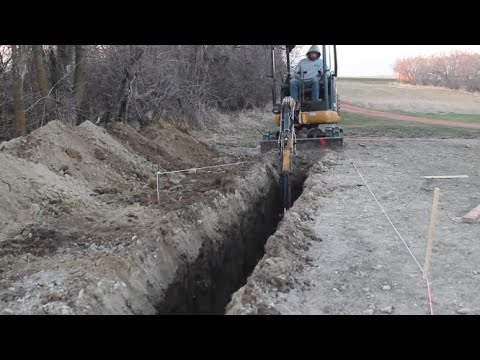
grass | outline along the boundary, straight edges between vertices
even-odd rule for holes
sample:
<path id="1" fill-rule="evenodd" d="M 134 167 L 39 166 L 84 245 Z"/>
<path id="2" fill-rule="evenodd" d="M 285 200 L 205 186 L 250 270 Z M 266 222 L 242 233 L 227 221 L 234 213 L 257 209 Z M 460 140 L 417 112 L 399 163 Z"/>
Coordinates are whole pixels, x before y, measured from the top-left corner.
<path id="1" fill-rule="evenodd" d="M 441 114 L 440 119 L 444 116 L 445 120 L 451 113 L 458 114 L 475 114 L 480 115 L 480 96 L 474 94 L 442 88 L 438 88 L 417 86 L 401 86 L 397 83 L 385 82 L 385 79 L 375 79 L 371 81 L 368 79 L 359 79 L 352 81 L 348 81 L 348 79 L 341 79 L 338 83 L 338 90 L 341 100 L 354 104 L 377 110 L 390 111 L 401 111 L 410 113 L 427 114 Z M 468 120 L 468 115 L 460 115 L 459 120 Z"/>
<path id="2" fill-rule="evenodd" d="M 426 113 L 416 112 L 396 111 L 392 111 L 398 114 L 411 116 L 428 118 L 442 120 L 458 121 L 471 123 L 475 123 L 480 122 L 480 115 L 476 114 L 468 114 L 446 113 Z"/>
<path id="3" fill-rule="evenodd" d="M 405 122 L 367 115 L 353 113 L 343 112 L 341 125 L 344 130 L 345 136 L 382 136 L 395 137 L 448 138 L 480 138 L 480 130 L 474 129 L 463 129 L 450 127 L 446 127 L 427 124 Z"/>

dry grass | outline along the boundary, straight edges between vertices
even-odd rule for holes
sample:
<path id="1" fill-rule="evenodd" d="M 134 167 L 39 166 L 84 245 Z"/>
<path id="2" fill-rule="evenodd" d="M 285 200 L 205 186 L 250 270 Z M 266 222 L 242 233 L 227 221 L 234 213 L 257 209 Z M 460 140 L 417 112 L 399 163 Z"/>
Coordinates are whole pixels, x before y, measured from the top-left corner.
<path id="1" fill-rule="evenodd" d="M 471 114 L 480 114 L 480 94 L 434 87 L 427 87 L 404 85 L 396 83 L 380 82 L 369 82 L 345 80 L 340 79 L 338 83 L 338 89 L 341 100 L 367 108 L 377 110 L 398 112 L 396 111 L 423 113 L 448 113 Z"/>

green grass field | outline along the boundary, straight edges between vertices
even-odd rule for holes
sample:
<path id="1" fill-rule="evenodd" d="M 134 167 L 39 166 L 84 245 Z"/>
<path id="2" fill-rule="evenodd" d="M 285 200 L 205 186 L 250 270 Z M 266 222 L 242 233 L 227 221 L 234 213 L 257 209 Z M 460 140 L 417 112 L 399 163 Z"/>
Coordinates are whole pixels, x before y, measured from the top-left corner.
<path id="1" fill-rule="evenodd" d="M 458 121 L 472 123 L 476 123 L 480 122 L 480 115 L 476 114 L 468 114 L 446 113 L 428 113 L 412 112 L 398 111 L 394 111 L 394 113 L 411 116 L 428 118 L 442 120 Z"/>
<path id="2" fill-rule="evenodd" d="M 453 138 L 480 138 L 480 130 L 474 129 L 466 129 L 438 126 L 427 124 L 405 122 L 367 115 L 353 113 L 343 112 L 341 126 L 343 127 L 345 136 L 379 136 L 398 137 Z"/>

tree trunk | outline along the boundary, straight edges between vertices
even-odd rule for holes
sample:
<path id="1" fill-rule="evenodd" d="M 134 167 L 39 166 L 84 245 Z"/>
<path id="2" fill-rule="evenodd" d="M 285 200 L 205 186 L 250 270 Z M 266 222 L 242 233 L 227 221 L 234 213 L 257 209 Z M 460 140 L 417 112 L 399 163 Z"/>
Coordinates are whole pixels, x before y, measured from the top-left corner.
<path id="1" fill-rule="evenodd" d="M 42 116 L 42 123 L 47 122 L 51 119 L 53 108 L 54 110 L 55 102 L 51 93 L 51 88 L 45 68 L 44 63 L 43 52 L 42 45 L 32 45 L 33 55 L 33 61 L 36 77 L 38 87 L 41 95 L 45 100 L 44 116 Z"/>
<path id="2" fill-rule="evenodd" d="M 15 137 L 26 135 L 25 106 L 23 99 L 23 82 L 26 71 L 26 50 L 24 45 L 11 45 L 12 53 L 12 94 L 14 103 L 15 119 Z"/>
<path id="3" fill-rule="evenodd" d="M 72 70 L 68 67 L 71 66 L 73 61 L 73 51 L 74 45 L 57 45 L 59 59 L 63 68 L 63 72 L 66 73 L 66 71 L 70 70 Z"/>
<path id="4" fill-rule="evenodd" d="M 86 117 L 85 110 L 86 88 L 86 61 L 85 50 L 84 46 L 80 45 L 75 45 L 75 63 L 74 88 L 76 111 L 76 124 L 79 125 Z"/>
<path id="5" fill-rule="evenodd" d="M 137 65 L 143 54 L 143 50 L 138 46 L 130 45 L 130 57 L 128 62 L 125 68 L 125 74 L 121 84 L 120 93 L 120 97 L 118 115 L 118 120 L 123 121 L 127 120 L 128 115 L 129 111 L 129 106 L 131 102 L 133 93 L 133 83 L 136 77 L 137 73 Z"/>
<path id="6" fill-rule="evenodd" d="M 57 45 L 57 58 L 55 62 L 55 77 L 57 79 L 57 100 L 60 100 L 61 106 L 62 120 L 66 121 L 70 125 L 76 125 L 76 113 L 75 98 L 73 89 L 74 77 L 74 66 L 73 61 L 74 45 Z"/>

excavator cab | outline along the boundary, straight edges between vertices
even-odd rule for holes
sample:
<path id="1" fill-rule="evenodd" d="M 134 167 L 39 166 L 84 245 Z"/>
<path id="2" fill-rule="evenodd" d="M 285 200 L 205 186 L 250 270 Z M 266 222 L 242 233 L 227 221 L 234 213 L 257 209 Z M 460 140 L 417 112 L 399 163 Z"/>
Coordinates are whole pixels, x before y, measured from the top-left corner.
<path id="1" fill-rule="evenodd" d="M 278 127 L 278 131 L 272 131 L 264 134 L 261 144 L 261 152 L 266 152 L 274 149 L 278 149 L 280 161 L 279 172 L 283 207 L 286 212 L 291 205 L 292 176 L 298 150 L 306 149 L 343 147 L 343 131 L 339 124 L 341 120 L 339 108 L 339 101 L 336 84 L 338 70 L 336 45 L 322 45 L 323 74 L 319 79 L 313 81 L 319 81 L 319 100 L 312 99 L 312 92 L 310 87 L 302 82 L 299 90 L 299 99 L 295 99 L 290 96 L 290 76 L 283 77 L 278 90 L 277 85 L 277 75 L 275 62 L 276 54 L 276 47 L 272 46 L 271 54 L 272 76 L 272 93 L 274 121 Z M 288 75 L 292 72 L 290 54 L 297 45 L 286 45 L 284 49 Z M 277 101 L 277 93 L 280 93 L 280 97 Z"/>
<path id="2" fill-rule="evenodd" d="M 343 146 L 343 130 L 339 125 L 341 118 L 339 108 L 339 102 L 336 83 L 338 70 L 336 45 L 321 45 L 324 73 L 319 80 L 320 100 L 312 100 L 312 89 L 307 83 L 300 87 L 299 102 L 294 102 L 290 95 L 290 78 L 286 76 L 281 79 L 279 102 L 277 98 L 277 77 L 275 59 L 276 46 L 272 47 L 271 57 L 272 61 L 272 94 L 274 121 L 277 126 L 281 127 L 282 110 L 284 102 L 289 102 L 292 119 L 297 137 L 297 145 L 303 147 L 327 146 L 334 147 Z M 266 152 L 276 147 L 276 141 L 280 131 L 264 134 L 264 140 L 261 144 L 261 151 Z M 297 45 L 286 45 L 284 49 L 288 74 L 292 73 L 291 58 L 291 52 Z M 309 141 L 303 139 L 318 139 Z"/>

